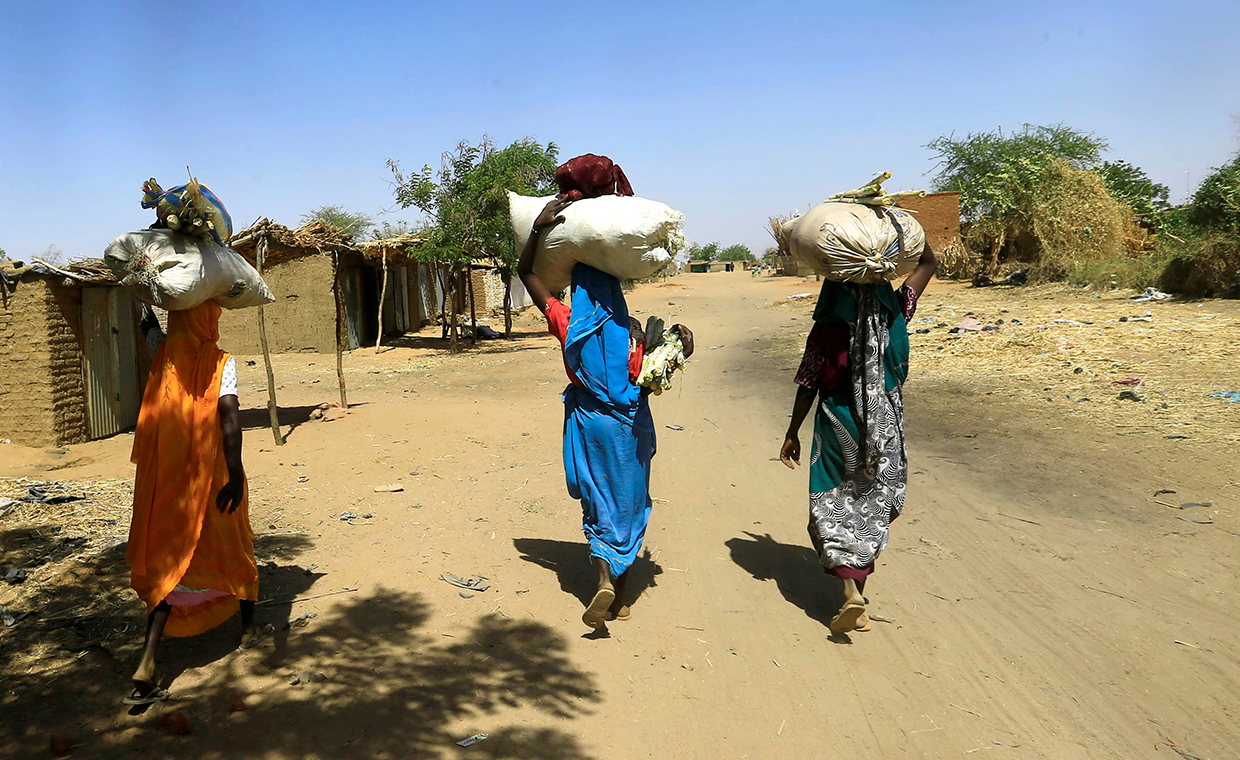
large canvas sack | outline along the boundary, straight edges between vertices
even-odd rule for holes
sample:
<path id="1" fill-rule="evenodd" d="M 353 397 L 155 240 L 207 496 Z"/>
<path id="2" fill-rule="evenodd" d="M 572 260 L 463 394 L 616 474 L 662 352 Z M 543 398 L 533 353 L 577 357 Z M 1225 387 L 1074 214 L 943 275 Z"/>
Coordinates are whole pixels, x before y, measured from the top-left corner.
<path id="1" fill-rule="evenodd" d="M 150 229 L 122 234 L 107 247 L 103 258 L 120 282 L 143 301 L 168 310 L 191 309 L 208 300 L 214 300 L 224 308 L 236 309 L 257 306 L 275 301 L 269 289 L 256 270 L 239 254 L 212 241 L 164 229 Z"/>
<path id="2" fill-rule="evenodd" d="M 896 208 L 874 207 L 848 203 L 826 202 L 812 208 L 805 214 L 784 223 L 783 227 L 792 255 L 816 272 L 831 280 L 867 283 L 893 279 L 908 273 L 915 267 L 925 245 L 924 230 L 908 211 Z"/>
<path id="3" fill-rule="evenodd" d="M 640 279 L 652 276 L 673 258 L 669 248 L 676 250 L 683 246 L 683 214 L 662 203 L 638 197 L 608 195 L 576 201 L 562 212 L 565 222 L 540 235 L 533 265 L 534 271 L 553 293 L 570 286 L 573 267 L 578 263 L 583 263 L 621 279 Z M 552 197 L 532 198 L 509 192 L 510 215 L 519 251 L 529 239 L 533 222 Z"/>

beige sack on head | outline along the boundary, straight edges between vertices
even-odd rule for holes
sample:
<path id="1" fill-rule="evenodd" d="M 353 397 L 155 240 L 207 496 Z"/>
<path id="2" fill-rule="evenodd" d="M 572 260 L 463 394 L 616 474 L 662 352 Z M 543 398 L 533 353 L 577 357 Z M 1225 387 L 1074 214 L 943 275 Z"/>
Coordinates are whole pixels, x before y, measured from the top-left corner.
<path id="1" fill-rule="evenodd" d="M 166 229 L 150 229 L 122 234 L 105 249 L 104 260 L 120 282 L 143 301 L 170 311 L 191 309 L 208 300 L 214 300 L 223 308 L 238 309 L 262 305 L 275 300 L 257 271 L 238 253 L 213 242 Z"/>
<path id="2" fill-rule="evenodd" d="M 924 230 L 908 211 L 896 208 L 871 207 L 857 204 L 826 202 L 812 208 L 805 214 L 782 224 L 791 253 L 814 271 L 830 280 L 869 283 L 893 279 L 912 272 L 925 246 Z"/>
<path id="3" fill-rule="evenodd" d="M 640 279 L 652 276 L 670 261 L 673 255 L 668 249 L 678 250 L 683 244 L 683 214 L 660 202 L 632 196 L 603 196 L 577 201 L 562 211 L 565 222 L 540 235 L 533 265 L 534 272 L 553 293 L 571 285 L 572 268 L 578 263 L 583 263 L 621 279 Z M 532 198 L 509 192 L 510 214 L 518 250 L 522 249 L 529 237 L 533 222 L 552 197 Z"/>

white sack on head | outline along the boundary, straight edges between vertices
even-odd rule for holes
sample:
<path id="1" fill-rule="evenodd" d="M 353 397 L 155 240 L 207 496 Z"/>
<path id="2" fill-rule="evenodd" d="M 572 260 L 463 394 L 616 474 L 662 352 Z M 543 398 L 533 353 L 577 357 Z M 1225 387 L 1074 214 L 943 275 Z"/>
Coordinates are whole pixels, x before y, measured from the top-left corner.
<path id="1" fill-rule="evenodd" d="M 150 229 L 122 234 L 105 249 L 104 260 L 120 282 L 143 301 L 170 311 L 191 309 L 208 300 L 214 300 L 223 308 L 238 309 L 262 305 L 275 300 L 257 271 L 239 254 L 212 241 L 186 235 L 167 229 Z"/>
<path id="2" fill-rule="evenodd" d="M 911 272 L 920 257 L 925 245 L 925 231 L 909 212 L 901 209 L 832 202 L 825 202 L 812 208 L 805 214 L 782 224 L 791 253 L 800 261 L 829 280 L 868 283 L 890 280 Z"/>
<path id="3" fill-rule="evenodd" d="M 562 212 L 565 222 L 540 235 L 533 265 L 534 271 L 552 292 L 563 290 L 571 284 L 571 272 L 576 263 L 583 263 L 621 279 L 640 279 L 652 276 L 670 261 L 674 251 L 683 247 L 683 214 L 660 202 L 637 197 L 610 195 L 576 201 Z M 527 242 L 534 221 L 552 197 L 532 198 L 509 192 L 510 215 L 519 251 Z"/>

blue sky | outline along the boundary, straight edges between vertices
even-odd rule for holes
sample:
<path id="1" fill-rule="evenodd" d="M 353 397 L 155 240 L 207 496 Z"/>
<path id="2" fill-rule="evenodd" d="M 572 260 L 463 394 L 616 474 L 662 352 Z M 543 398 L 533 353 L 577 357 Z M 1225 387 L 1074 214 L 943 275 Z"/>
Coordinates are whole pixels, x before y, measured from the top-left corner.
<path id="1" fill-rule="evenodd" d="M 0 6 L 0 245 L 12 258 L 30 258 L 54 245 L 68 257 L 99 256 L 113 236 L 150 223 L 138 202 L 142 180 L 153 176 L 167 187 L 184 181 L 186 164 L 224 200 L 238 228 L 263 215 L 294 227 L 303 213 L 327 203 L 375 214 L 393 204 L 385 161 L 395 157 L 409 170 L 431 163 L 459 141 L 489 135 L 502 145 L 527 135 L 560 145 L 562 159 L 587 152 L 607 154 L 623 166 L 636 191 L 686 212 L 689 239 L 767 247 L 766 217 L 804 208 L 887 169 L 895 173 L 890 189 L 928 187 L 934 161 L 924 145 L 938 135 L 1062 122 L 1109 139 L 1109 158 L 1129 160 L 1172 188 L 1174 199 L 1240 148 L 1240 3 L 1230 2 L 612 3 L 235 3 L 101 2 L 6 2 Z M 379 219 L 416 219 L 415 213 L 396 211 Z"/>

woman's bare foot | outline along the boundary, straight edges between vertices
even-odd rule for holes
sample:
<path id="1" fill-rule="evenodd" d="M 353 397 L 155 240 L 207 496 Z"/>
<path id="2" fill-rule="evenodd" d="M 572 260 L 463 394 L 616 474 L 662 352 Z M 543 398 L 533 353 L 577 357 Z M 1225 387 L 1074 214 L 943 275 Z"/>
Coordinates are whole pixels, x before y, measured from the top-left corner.
<path id="1" fill-rule="evenodd" d="M 140 662 L 131 679 L 135 689 L 135 693 L 140 696 L 144 696 L 157 688 L 155 681 L 155 664 L 154 657 L 148 657 L 144 656 Z"/>
<path id="2" fill-rule="evenodd" d="M 621 597 L 618 596 L 608 610 L 606 618 L 607 621 L 628 621 L 631 617 L 631 609 L 630 605 L 622 603 Z"/>
<path id="3" fill-rule="evenodd" d="M 845 594 L 845 601 L 840 611 L 831 622 L 829 627 L 833 632 L 843 633 L 859 629 L 859 621 L 866 613 L 865 600 L 858 588 L 856 581 L 844 578 L 843 583 Z"/>

